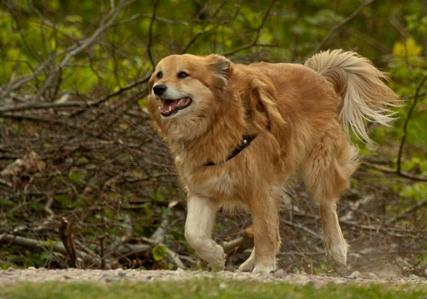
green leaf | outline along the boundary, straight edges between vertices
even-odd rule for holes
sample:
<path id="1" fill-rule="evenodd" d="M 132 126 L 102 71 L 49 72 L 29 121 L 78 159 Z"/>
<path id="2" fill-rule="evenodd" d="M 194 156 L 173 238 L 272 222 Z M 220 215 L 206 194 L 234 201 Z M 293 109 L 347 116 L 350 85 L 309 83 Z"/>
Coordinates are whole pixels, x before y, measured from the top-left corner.
<path id="1" fill-rule="evenodd" d="M 160 262 L 164 260 L 167 254 L 167 250 L 165 246 L 161 245 L 157 245 L 152 248 L 152 255 L 154 260 L 158 262 Z"/>

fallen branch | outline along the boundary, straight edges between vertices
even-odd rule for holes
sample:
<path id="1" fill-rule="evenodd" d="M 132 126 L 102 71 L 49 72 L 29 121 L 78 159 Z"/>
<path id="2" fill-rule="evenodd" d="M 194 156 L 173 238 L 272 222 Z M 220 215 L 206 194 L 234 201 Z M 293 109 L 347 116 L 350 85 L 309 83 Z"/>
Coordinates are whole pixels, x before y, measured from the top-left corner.
<path id="1" fill-rule="evenodd" d="M 357 230 L 359 230 L 372 231 L 377 233 L 379 232 L 383 232 L 388 234 L 391 236 L 403 238 L 405 237 L 418 238 L 418 236 L 416 236 L 409 231 L 407 230 L 400 230 L 395 228 L 387 227 L 386 227 L 382 225 L 375 226 L 371 225 L 366 225 L 359 223 L 354 222 L 340 219 L 339 221 L 341 225 L 351 227 Z M 294 213 L 294 216 L 300 217 L 304 217 L 319 220 L 320 222 L 320 216 L 307 214 L 305 213 Z M 422 231 L 418 232 L 421 233 L 425 233 Z"/>
<path id="2" fill-rule="evenodd" d="M 410 208 L 406 210 L 400 214 L 396 216 L 388 221 L 387 220 L 387 224 L 392 224 L 404 218 L 413 213 L 419 209 L 425 207 L 423 206 L 427 206 L 427 198 L 419 202 Z"/>
<path id="3" fill-rule="evenodd" d="M 68 101 L 66 102 L 59 102 L 54 103 L 42 102 L 34 102 L 24 103 L 16 105 L 10 106 L 0 107 L 0 113 L 9 112 L 15 112 L 29 110 L 51 109 L 77 107 L 83 107 L 87 105 L 86 103 L 79 101 Z"/>
<path id="4" fill-rule="evenodd" d="M 292 222 L 287 220 L 281 219 L 280 221 L 285 224 L 303 231 L 306 232 L 315 238 L 321 240 L 323 239 L 321 235 L 306 227 L 300 224 Z"/>
<path id="5" fill-rule="evenodd" d="M 225 241 L 221 244 L 223 248 L 225 253 L 227 253 L 232 252 L 235 248 L 239 247 L 243 244 L 244 240 L 244 237 L 242 236 L 240 237 L 239 237 L 230 241 Z"/>
<path id="6" fill-rule="evenodd" d="M 44 250 L 49 249 L 53 251 L 58 252 L 62 254 L 67 255 L 67 251 L 62 243 L 57 241 L 53 241 L 49 240 L 50 241 L 38 240 L 14 235 L 5 233 L 0 235 L 0 243 L 10 243 L 24 247 L 35 248 Z M 98 263 L 92 259 L 89 255 L 81 251 L 76 250 L 76 256 L 82 259 L 85 263 L 90 264 L 94 264 L 98 265 Z"/>

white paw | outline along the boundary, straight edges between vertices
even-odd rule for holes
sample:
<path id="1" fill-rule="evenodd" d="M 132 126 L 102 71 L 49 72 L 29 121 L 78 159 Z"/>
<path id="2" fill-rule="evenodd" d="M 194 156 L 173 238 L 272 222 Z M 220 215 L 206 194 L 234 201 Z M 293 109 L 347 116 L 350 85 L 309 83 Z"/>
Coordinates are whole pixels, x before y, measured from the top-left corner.
<path id="1" fill-rule="evenodd" d="M 222 247 L 217 245 L 218 246 L 215 246 L 214 254 L 213 254 L 205 259 L 206 260 L 213 271 L 221 271 L 224 269 L 225 265 L 226 257 L 224 251 Z"/>
<path id="2" fill-rule="evenodd" d="M 253 270 L 254 266 L 254 259 L 250 258 L 249 258 L 239 266 L 238 271 L 243 272 L 249 272 Z"/>
<path id="3" fill-rule="evenodd" d="M 275 271 L 276 269 L 276 265 L 275 260 L 274 262 L 263 264 L 256 264 L 252 272 L 255 273 L 270 273 Z"/>
<path id="4" fill-rule="evenodd" d="M 338 263 L 345 266 L 347 263 L 347 258 L 348 246 L 345 242 L 340 242 L 339 244 L 335 244 L 328 247 L 327 248 L 327 255 L 329 256 Z"/>

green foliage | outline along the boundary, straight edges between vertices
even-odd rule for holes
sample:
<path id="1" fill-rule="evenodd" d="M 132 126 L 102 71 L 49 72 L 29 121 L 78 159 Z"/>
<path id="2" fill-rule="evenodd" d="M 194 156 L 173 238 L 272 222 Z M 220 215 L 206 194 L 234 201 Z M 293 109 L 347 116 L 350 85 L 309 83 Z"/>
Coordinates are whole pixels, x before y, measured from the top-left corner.
<path id="1" fill-rule="evenodd" d="M 157 245 L 153 247 L 152 250 L 153 259 L 157 262 L 163 262 L 165 259 L 167 254 L 167 250 L 165 246 L 161 245 Z"/>
<path id="2" fill-rule="evenodd" d="M 71 168 L 68 174 L 68 176 L 69 180 L 74 184 L 81 187 L 85 185 L 86 184 L 85 171 L 81 169 L 75 168 Z"/>
<path id="3" fill-rule="evenodd" d="M 187 299 L 196 298 L 204 299 L 217 298 L 225 299 L 240 298 L 254 299 L 285 298 L 289 299 L 322 298 L 327 299 L 331 298 L 354 299 L 360 298 L 367 299 L 419 299 L 427 297 L 427 291 L 422 286 L 416 287 L 391 287 L 376 285 L 357 286 L 353 285 L 328 285 L 323 287 L 292 285 L 284 283 L 265 283 L 253 281 L 235 281 L 216 279 L 194 279 L 178 282 L 160 282 L 114 283 L 105 285 L 84 283 L 60 283 L 54 282 L 39 284 L 22 283 L 15 285 L 7 285 L 0 289 L 0 297 L 18 299 L 31 297 L 35 299 L 50 298 L 64 299 L 69 298 L 77 299 L 84 298 L 103 298 L 107 299 L 114 298 L 120 299 L 145 298 L 167 298 L 176 299 L 183 298 Z"/>
<path id="4" fill-rule="evenodd" d="M 426 199 L 427 193 L 427 184 L 423 183 L 415 183 L 411 185 L 407 185 L 403 187 L 399 194 L 401 197 L 406 198 L 417 200 L 421 200 Z"/>

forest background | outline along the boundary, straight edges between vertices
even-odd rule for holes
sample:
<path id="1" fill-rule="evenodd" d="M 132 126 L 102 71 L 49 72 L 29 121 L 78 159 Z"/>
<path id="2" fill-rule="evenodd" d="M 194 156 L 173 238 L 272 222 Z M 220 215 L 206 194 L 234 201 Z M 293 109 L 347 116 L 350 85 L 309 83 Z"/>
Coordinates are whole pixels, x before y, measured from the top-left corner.
<path id="1" fill-rule="evenodd" d="M 171 53 L 223 54 L 235 62 L 247 63 L 259 61 L 300 63 L 320 50 L 339 48 L 355 51 L 370 59 L 391 77 L 390 84 L 402 100 L 402 106 L 396 109 L 396 121 L 388 128 L 370 126 L 370 134 L 375 142 L 367 146 L 355 139 L 362 155 L 361 168 L 355 175 L 339 206 L 342 226 L 350 247 L 349 268 L 386 275 L 414 274 L 427 277 L 427 0 L 393 1 L 320 0 L 258 1 L 200 1 L 132 1 L 128 0 L 94 1 L 18 1 L 4 0 L 0 7 L 0 267 L 96 268 L 197 269 L 204 266 L 184 241 L 185 195 L 178 184 L 168 151 L 152 129 L 146 110 L 147 82 L 156 62 Z M 283 244 L 280 255 L 280 267 L 290 272 L 333 273 L 340 270 L 324 257 L 317 208 L 297 182 L 284 193 L 281 216 Z M 221 215 L 214 234 L 221 241 L 228 255 L 228 267 L 233 268 L 248 255 L 252 240 L 248 215 Z"/>

